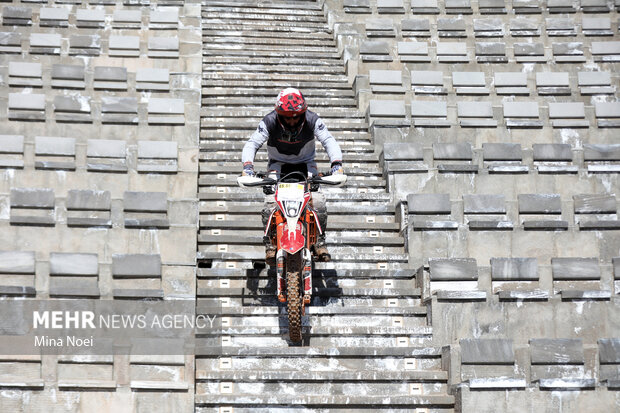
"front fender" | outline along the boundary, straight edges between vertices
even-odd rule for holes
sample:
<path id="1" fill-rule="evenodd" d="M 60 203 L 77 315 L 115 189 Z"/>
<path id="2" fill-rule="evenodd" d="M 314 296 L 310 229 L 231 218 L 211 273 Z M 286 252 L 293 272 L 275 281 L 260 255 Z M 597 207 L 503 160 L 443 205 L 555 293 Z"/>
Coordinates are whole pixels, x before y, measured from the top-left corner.
<path id="1" fill-rule="evenodd" d="M 302 231 L 302 224 L 298 222 L 294 231 L 289 231 L 286 223 L 281 223 L 277 228 L 277 232 L 278 248 L 283 250 L 290 254 L 295 254 L 300 250 L 305 247 L 306 241 L 305 237 Z"/>

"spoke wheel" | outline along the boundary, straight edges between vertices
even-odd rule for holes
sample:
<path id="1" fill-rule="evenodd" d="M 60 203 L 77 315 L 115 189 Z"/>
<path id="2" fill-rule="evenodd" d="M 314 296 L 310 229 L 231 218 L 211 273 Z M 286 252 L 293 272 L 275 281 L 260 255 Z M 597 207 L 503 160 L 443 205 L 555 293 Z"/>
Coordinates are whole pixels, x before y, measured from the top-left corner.
<path id="1" fill-rule="evenodd" d="M 302 298 L 300 294 L 300 272 L 289 272 L 287 275 L 287 308 L 289 324 L 289 334 L 291 341 L 297 342 L 302 340 L 301 321 L 301 302 Z"/>

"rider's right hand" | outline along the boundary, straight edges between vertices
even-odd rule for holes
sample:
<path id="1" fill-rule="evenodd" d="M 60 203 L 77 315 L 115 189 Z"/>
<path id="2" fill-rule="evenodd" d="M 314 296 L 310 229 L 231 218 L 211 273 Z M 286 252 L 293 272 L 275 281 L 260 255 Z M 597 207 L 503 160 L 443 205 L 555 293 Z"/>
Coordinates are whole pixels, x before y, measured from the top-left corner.
<path id="1" fill-rule="evenodd" d="M 254 169 L 253 164 L 251 163 L 246 163 L 243 168 L 242 175 L 243 176 L 248 176 L 253 177 L 256 175 Z"/>

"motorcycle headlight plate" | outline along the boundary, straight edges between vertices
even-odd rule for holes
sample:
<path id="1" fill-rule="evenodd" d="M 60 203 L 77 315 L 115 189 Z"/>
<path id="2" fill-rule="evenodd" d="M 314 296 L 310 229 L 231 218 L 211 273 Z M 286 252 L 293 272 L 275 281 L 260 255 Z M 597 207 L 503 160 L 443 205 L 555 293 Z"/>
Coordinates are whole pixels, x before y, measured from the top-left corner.
<path id="1" fill-rule="evenodd" d="M 294 217 L 298 215 L 300 211 L 299 210 L 301 207 L 302 203 L 298 201 L 292 200 L 287 200 L 282 202 L 286 216 L 290 217 Z"/>

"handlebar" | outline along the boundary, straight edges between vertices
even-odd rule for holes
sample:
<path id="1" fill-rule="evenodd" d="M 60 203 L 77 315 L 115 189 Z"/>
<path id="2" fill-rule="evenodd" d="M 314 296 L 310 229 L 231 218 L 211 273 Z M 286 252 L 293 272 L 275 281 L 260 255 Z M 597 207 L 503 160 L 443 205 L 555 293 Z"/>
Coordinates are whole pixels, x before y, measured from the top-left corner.
<path id="1" fill-rule="evenodd" d="M 269 186 L 276 185 L 279 181 L 272 178 L 265 178 L 263 173 L 262 178 L 247 176 L 242 176 L 237 178 L 238 184 L 243 187 L 250 187 Z M 334 186 L 339 186 L 344 184 L 347 179 L 346 175 L 342 175 L 313 176 L 306 179 L 306 183 L 311 184 L 322 184 Z"/>

